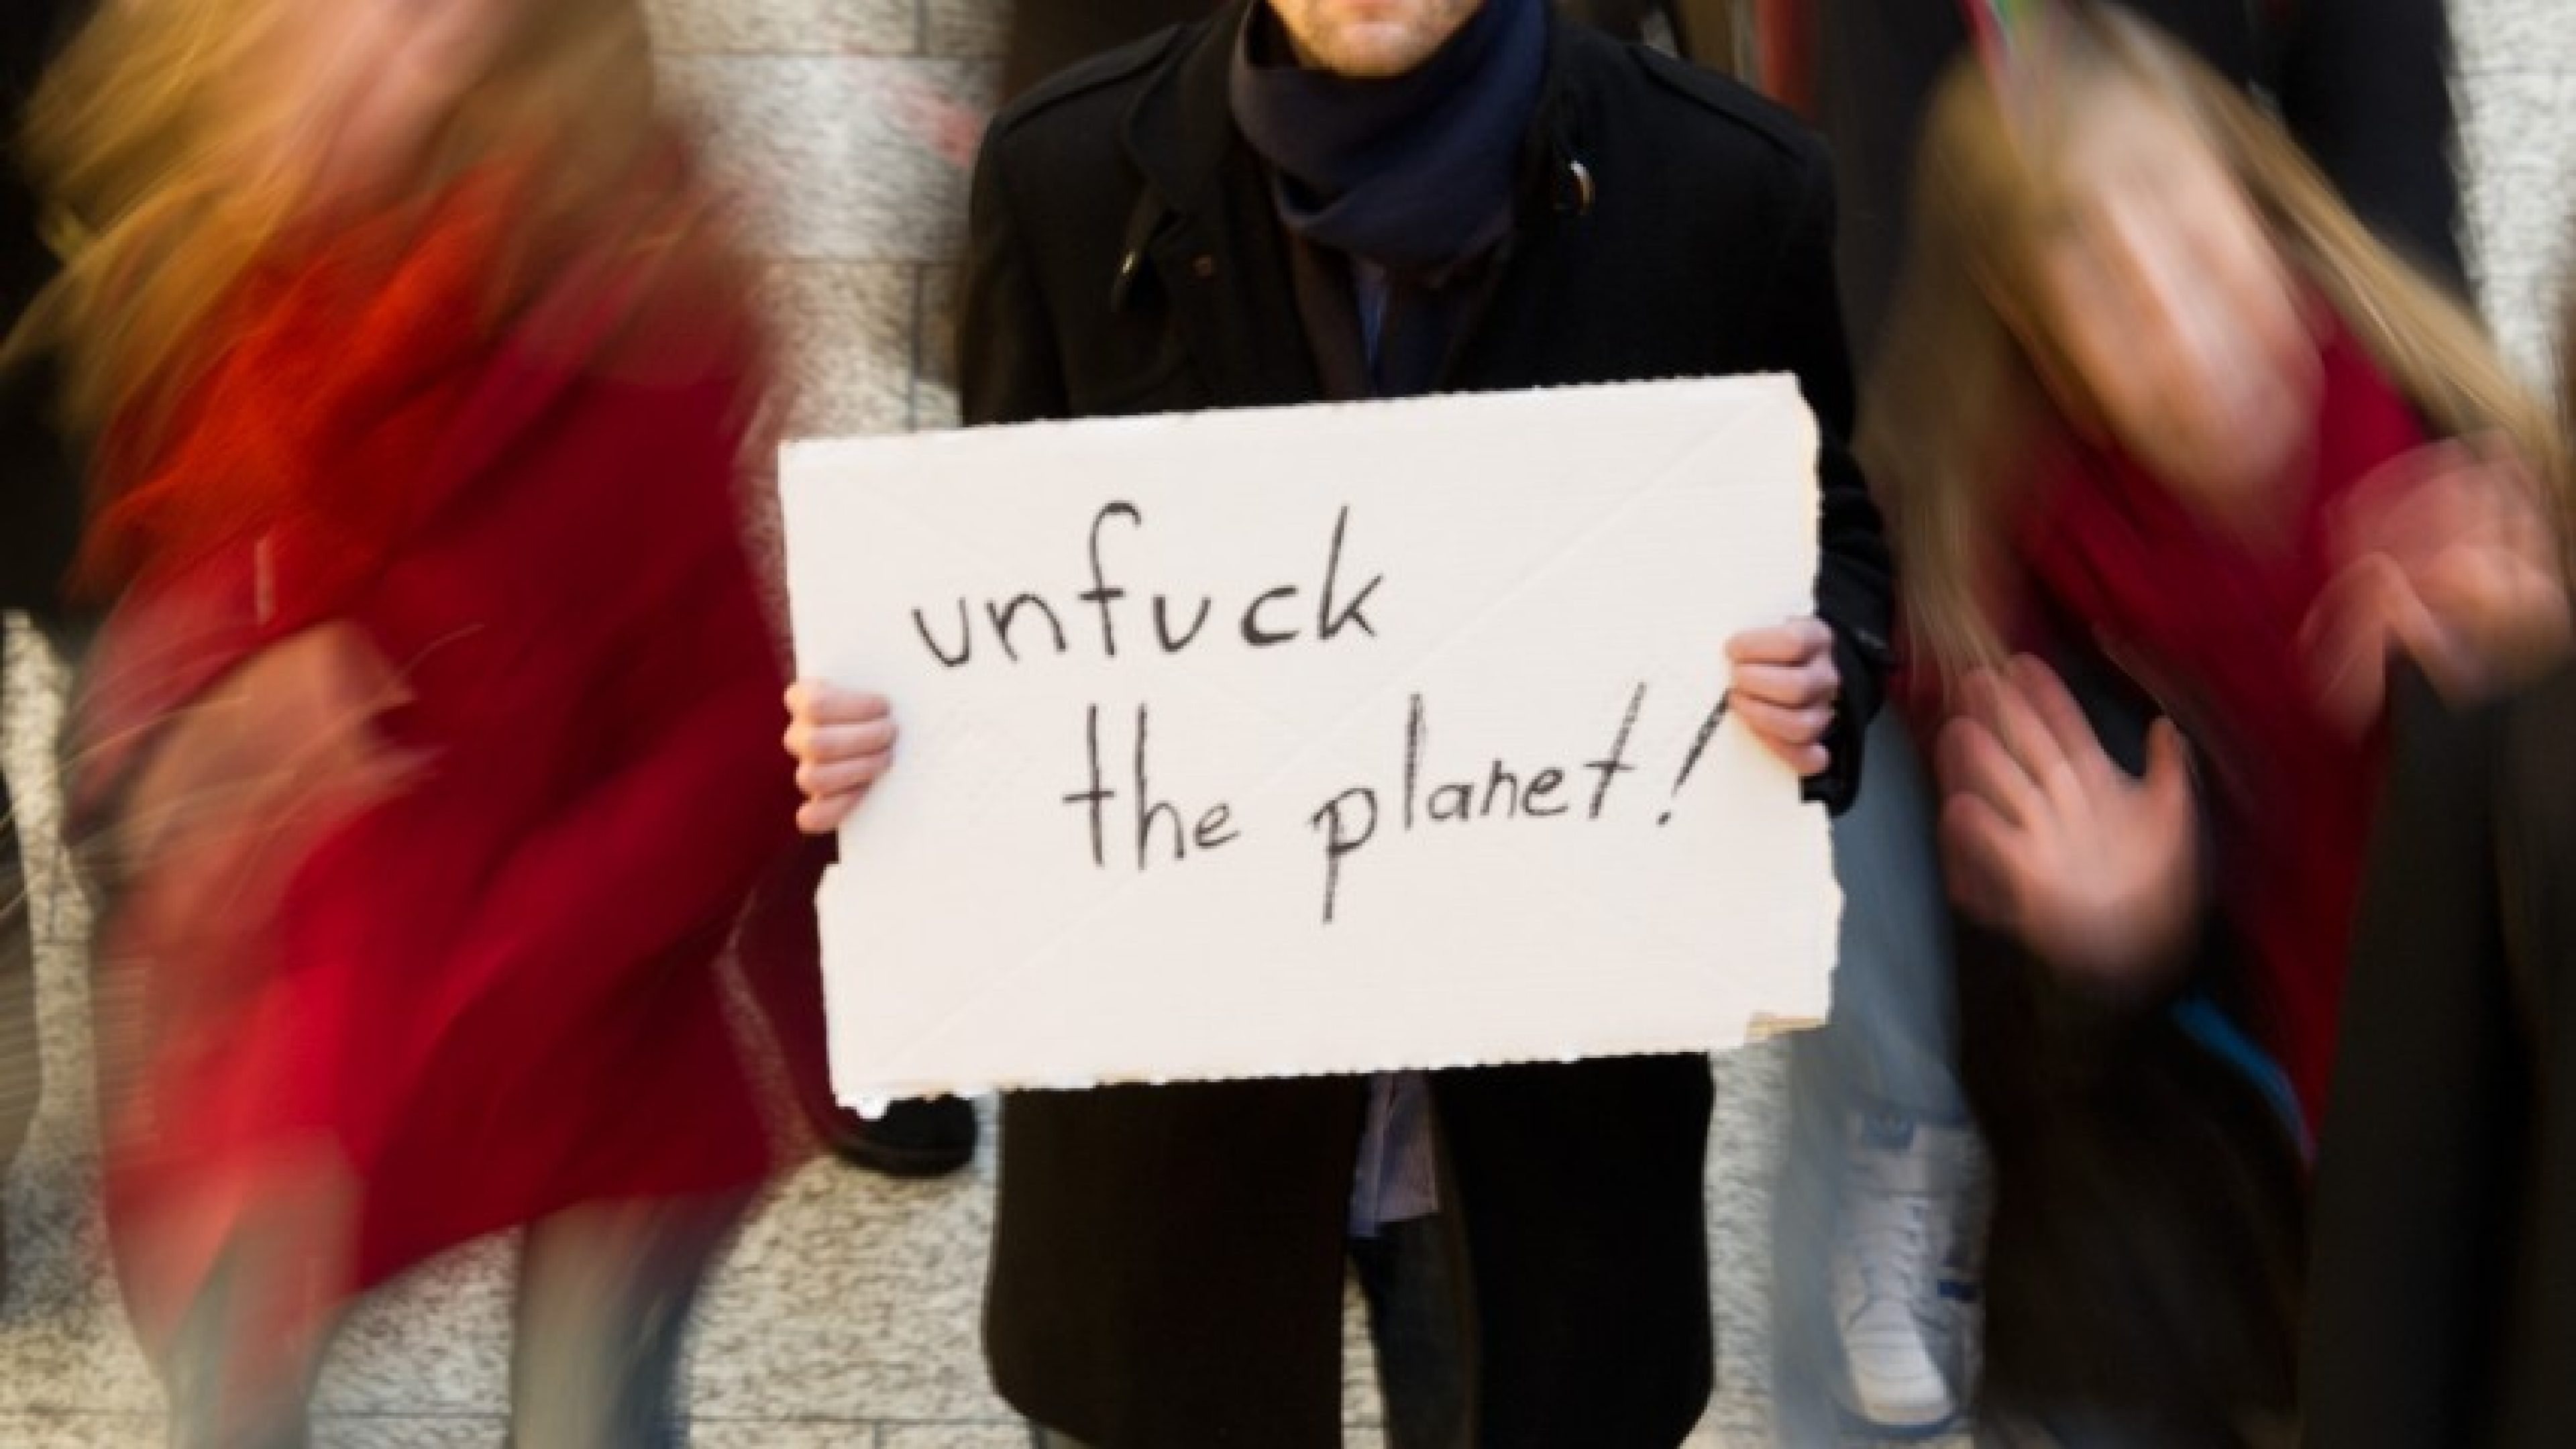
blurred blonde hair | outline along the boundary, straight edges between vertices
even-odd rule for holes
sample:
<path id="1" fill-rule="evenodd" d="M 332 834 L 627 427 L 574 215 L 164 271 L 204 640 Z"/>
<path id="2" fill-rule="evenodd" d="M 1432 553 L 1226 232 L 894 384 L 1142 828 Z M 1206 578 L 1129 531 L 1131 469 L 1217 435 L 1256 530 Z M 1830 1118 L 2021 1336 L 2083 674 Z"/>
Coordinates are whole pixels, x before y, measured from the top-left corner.
<path id="1" fill-rule="evenodd" d="M 2091 100 L 2124 87 L 2159 104 L 2209 145 L 2243 191 L 2293 271 L 2317 291 L 2389 380 L 2444 434 L 2502 433 L 2542 477 L 2566 538 L 2567 457 L 2546 406 L 2515 379 L 2470 311 L 2367 232 L 2279 124 L 2158 30 L 2121 12 L 2069 4 L 2048 23 L 2046 64 L 2003 94 L 1974 58 L 1953 66 L 1928 109 L 1916 183 L 1910 246 L 1857 447 L 1891 517 L 1910 632 L 1925 659 L 1947 674 L 1996 661 L 2002 651 L 1987 593 L 2013 493 L 2030 472 L 2026 449 L 2060 413 L 2040 379 L 2075 376 L 2062 357 L 2032 358 L 2025 344 L 2046 348 L 2046 311 L 2032 284 L 2037 240 L 2073 185 L 2065 143 Z M 2014 316 L 2040 324 L 2017 335 Z"/>
<path id="2" fill-rule="evenodd" d="M 31 104 L 26 150 L 50 203 L 49 230 L 65 269 L 22 326 L 15 348 L 61 348 L 70 423 L 94 431 L 114 419 L 151 420 L 208 360 L 198 354 L 202 327 L 244 274 L 276 244 L 311 200 L 312 184 L 273 142 L 294 119 L 295 97 L 241 85 L 309 7 L 340 0 L 108 0 L 46 79 Z M 515 166 L 526 183 L 488 300 L 494 324 L 524 302 L 574 248 L 598 244 L 601 218 L 615 202 L 633 203 L 641 165 L 665 145 L 646 24 L 635 0 L 517 0 L 491 63 L 437 124 L 395 204 L 426 202 L 459 175 L 496 160 Z M 624 244 L 668 246 L 669 228 Z"/>

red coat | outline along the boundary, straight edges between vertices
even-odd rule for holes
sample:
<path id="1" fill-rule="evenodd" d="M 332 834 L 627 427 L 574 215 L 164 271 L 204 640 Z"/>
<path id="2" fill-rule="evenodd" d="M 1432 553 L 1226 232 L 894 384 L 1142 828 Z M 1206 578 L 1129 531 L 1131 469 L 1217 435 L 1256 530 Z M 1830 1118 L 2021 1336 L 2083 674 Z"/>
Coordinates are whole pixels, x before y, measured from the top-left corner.
<path id="1" fill-rule="evenodd" d="M 772 1168 L 773 1146 L 722 1001 L 716 962 L 754 882 L 791 843 L 795 789 L 780 741 L 781 660 L 742 541 L 736 476 L 751 406 L 749 332 L 739 308 L 568 284 L 497 344 L 418 349 L 429 360 L 340 443 L 344 486 L 402 491 L 387 534 L 353 554 L 347 520 L 287 508 L 246 538 L 141 576 L 114 611 L 78 718 L 86 748 L 79 798 L 105 816 L 175 716 L 265 647 L 329 621 L 354 625 L 403 676 L 409 698 L 381 720 L 385 737 L 422 763 L 411 781 L 301 850 L 274 909 L 172 933 L 131 906 L 165 883 L 144 872 L 112 885 L 103 960 L 140 992 L 140 1031 L 104 1015 L 137 1095 L 110 1107 L 110 1220 L 120 1236 L 175 1203 L 222 1219 L 240 1170 L 319 1149 L 351 1187 L 346 1291 L 359 1291 L 444 1248 L 581 1202 L 746 1188 Z M 181 1304 L 205 1262 L 185 1248 L 137 1295 L 149 1335 L 156 1303 Z M 200 390 L 215 406 L 260 411 L 276 367 Z"/>
<path id="2" fill-rule="evenodd" d="M 2215 983 L 2289 1077 L 2312 1128 L 2322 1119 L 2362 864 L 2384 771 L 2382 731 L 2356 732 L 2330 718 L 2318 699 L 2302 631 L 2342 564 L 2332 537 L 2337 510 L 2377 470 L 2429 441 L 2413 409 L 2358 343 L 2338 330 L 2324 346 L 2314 445 L 2284 484 L 2295 507 L 2284 539 L 2258 547 L 2210 525 L 2133 459 L 2066 440 L 2042 447 L 2027 504 L 2008 522 L 2014 565 L 1996 589 L 2009 646 L 2045 657 L 2082 655 L 2147 692 L 2194 744 L 2197 786 L 2216 852 L 2214 903 L 2250 979 Z M 1936 677 L 1912 673 L 1898 689 L 1928 750 L 1949 714 Z"/>

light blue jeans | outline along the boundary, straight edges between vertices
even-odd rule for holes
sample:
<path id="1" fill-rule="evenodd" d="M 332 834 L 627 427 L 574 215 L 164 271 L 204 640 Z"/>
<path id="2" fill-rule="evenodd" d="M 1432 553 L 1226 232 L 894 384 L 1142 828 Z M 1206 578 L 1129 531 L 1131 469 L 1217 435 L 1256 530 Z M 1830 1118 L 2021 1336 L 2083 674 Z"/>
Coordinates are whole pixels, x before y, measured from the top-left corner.
<path id="1" fill-rule="evenodd" d="M 1829 1024 L 1793 1044 L 1788 1150 L 1774 1205 L 1774 1418 L 1777 1443 L 1794 1446 L 1838 1442 L 1840 1427 L 1830 1385 L 1840 1359 L 1839 1330 L 1833 1318 L 1829 1265 L 1852 1123 L 1866 1120 L 1884 1140 L 1903 1140 L 1915 1125 L 1966 1126 L 1971 1120 L 1956 1068 L 1956 1014 L 1949 914 L 1937 860 L 1935 798 L 1924 763 L 1900 721 L 1883 713 L 1868 735 L 1862 787 L 1854 807 L 1833 826 L 1833 857 L 1845 897 Z"/>
<path id="2" fill-rule="evenodd" d="M 1827 1094 L 1847 1109 L 1951 1126 L 1966 1124 L 1969 1112 L 1957 1076 L 1955 1006 L 1949 915 L 1935 849 L 1936 809 L 1927 772 L 1905 727 L 1885 711 L 1868 733 L 1863 786 L 1854 805 L 1832 828 L 1834 865 L 1845 895 L 1829 1026 L 1801 1046 L 1824 1061 L 1801 1078 L 1801 1088 Z"/>

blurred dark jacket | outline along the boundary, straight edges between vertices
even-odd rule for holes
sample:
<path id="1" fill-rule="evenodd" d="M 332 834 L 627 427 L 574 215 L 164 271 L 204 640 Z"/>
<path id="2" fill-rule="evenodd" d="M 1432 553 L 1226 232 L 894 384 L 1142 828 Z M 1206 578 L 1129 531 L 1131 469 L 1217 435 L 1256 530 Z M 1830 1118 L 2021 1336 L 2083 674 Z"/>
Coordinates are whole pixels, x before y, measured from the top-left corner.
<path id="1" fill-rule="evenodd" d="M 2305 1265 L 2306 1171 L 2299 1146 L 2273 1100 L 2178 1009 L 2143 1010 L 2073 989 L 2014 939 L 1954 916 L 1961 1077 L 1995 1176 L 1982 1295 L 1985 1329 L 1977 1414 L 2001 1444 L 2060 1442 L 2086 1449 L 2273 1449 L 2296 1407 L 2297 1330 Z M 2147 733 L 2161 706 L 2071 629 L 2041 652 L 2083 707 L 2107 753 L 2131 774 L 2145 769 Z M 2194 992 L 2226 992 L 2248 975 L 2244 940 L 2215 911 L 2179 973 Z"/>
<path id="2" fill-rule="evenodd" d="M 0 608 L 51 612 L 57 608 L 77 540 L 82 509 L 81 468 L 55 425 L 53 369 L 41 362 L 0 371 Z M 56 262 L 40 235 L 38 200 L 20 165 L 14 142 L 28 97 L 60 40 L 86 6 L 66 0 L 11 0 L 0 12 L 0 106 L 12 144 L 0 154 L 0 326 L 11 325 L 56 273 Z"/>
<path id="3" fill-rule="evenodd" d="M 2338 1070 L 2317 1178 L 2307 1355 L 2308 1445 L 2315 1449 L 2443 1449 L 2576 1443 L 2576 1224 L 2576 991 L 2576 669 L 2566 669 L 2504 706 L 2453 711 L 2416 677 L 2397 692 L 2397 744 L 2354 956 Z"/>
<path id="4" fill-rule="evenodd" d="M 2455 120 L 2450 83 L 2451 38 L 2444 0 L 2127 0 L 2127 8 L 2165 27 L 2222 74 L 2273 99 L 2286 125 L 2355 211 L 2380 237 L 2442 281 L 2465 293 L 2465 269 L 2458 235 L 2459 197 L 2452 159 Z M 1839 260 L 1855 354 L 1865 367 L 1876 341 L 1905 247 L 1910 181 L 1923 113 L 1940 74 L 1969 43 L 1960 0 L 1810 0 L 1821 7 L 1821 100 L 1843 190 Z"/>

